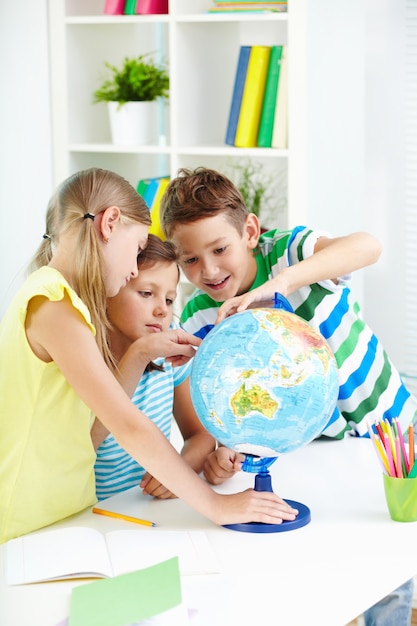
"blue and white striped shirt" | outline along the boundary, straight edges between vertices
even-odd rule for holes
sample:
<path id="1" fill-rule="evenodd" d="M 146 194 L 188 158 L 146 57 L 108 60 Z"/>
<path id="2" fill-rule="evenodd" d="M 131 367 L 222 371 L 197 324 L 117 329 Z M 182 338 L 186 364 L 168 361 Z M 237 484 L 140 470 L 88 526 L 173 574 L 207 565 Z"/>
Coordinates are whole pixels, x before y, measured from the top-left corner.
<path id="1" fill-rule="evenodd" d="M 187 379 L 189 375 L 192 361 L 178 367 L 174 367 L 161 358 L 154 361 L 158 364 L 164 366 L 164 372 L 154 370 L 143 374 L 132 397 L 132 402 L 154 422 L 169 440 L 173 413 L 174 389 Z M 146 471 L 143 467 L 132 458 L 116 441 L 110 433 L 97 450 L 97 457 L 95 465 L 96 491 L 98 500 L 102 500 L 139 484 Z"/>

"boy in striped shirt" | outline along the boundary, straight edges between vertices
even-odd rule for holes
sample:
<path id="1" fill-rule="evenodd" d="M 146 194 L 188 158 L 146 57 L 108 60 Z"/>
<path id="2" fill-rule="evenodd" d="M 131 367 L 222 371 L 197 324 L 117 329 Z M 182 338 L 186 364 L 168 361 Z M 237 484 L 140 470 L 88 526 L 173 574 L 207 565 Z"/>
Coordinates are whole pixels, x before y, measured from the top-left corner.
<path id="1" fill-rule="evenodd" d="M 351 272 L 376 262 L 381 250 L 379 242 L 369 233 L 356 233 L 334 239 L 326 233 L 302 226 L 286 231 L 274 230 L 261 234 L 257 217 L 247 211 L 238 189 L 224 176 L 212 170 L 198 167 L 195 171 L 181 170 L 179 176 L 170 183 L 161 204 L 162 223 L 166 236 L 177 248 L 182 269 L 190 282 L 197 288 L 183 310 L 181 320 L 184 329 L 202 339 L 216 323 L 228 316 L 251 306 L 273 304 L 274 293 L 278 292 L 288 299 L 296 314 L 306 320 L 324 336 L 334 353 L 339 368 L 339 397 L 336 409 L 322 435 L 340 439 L 347 435 L 367 436 L 367 423 L 377 419 L 398 417 L 404 431 L 413 420 L 417 411 L 417 401 L 405 387 L 400 375 L 369 326 L 362 319 L 359 305 L 352 297 L 349 285 Z"/>
<path id="2" fill-rule="evenodd" d="M 195 170 L 182 169 L 177 177 L 171 181 L 161 201 L 161 223 L 166 237 L 176 246 L 180 265 L 186 277 L 196 288 L 181 315 L 182 327 L 203 339 L 214 325 L 228 316 L 252 306 L 273 306 L 274 293 L 280 293 L 288 299 L 296 314 L 306 320 L 324 336 L 334 353 L 339 371 L 339 394 L 337 406 L 322 434 L 327 437 L 339 439 L 349 435 L 367 436 L 367 422 L 398 417 L 404 431 L 415 418 L 417 411 L 417 401 L 406 388 L 399 373 L 375 335 L 361 317 L 359 305 L 352 297 L 349 286 L 351 272 L 377 262 L 381 251 L 380 243 L 370 234 L 360 232 L 334 239 L 325 232 L 299 226 L 287 231 L 274 230 L 261 234 L 257 217 L 249 212 L 239 191 L 231 181 L 219 172 L 202 167 Z M 413 580 L 411 580 L 365 612 L 365 626 L 409 626 L 411 615 Z M 221 446 L 209 456 L 203 469 L 208 482 L 218 485 L 240 468 L 241 455 Z"/>

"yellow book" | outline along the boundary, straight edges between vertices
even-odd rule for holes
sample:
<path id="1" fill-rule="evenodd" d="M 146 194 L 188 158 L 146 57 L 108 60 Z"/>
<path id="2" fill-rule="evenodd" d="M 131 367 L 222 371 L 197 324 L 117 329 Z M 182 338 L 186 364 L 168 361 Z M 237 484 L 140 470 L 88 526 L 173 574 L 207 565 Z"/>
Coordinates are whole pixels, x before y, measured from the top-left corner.
<path id="1" fill-rule="evenodd" d="M 235 146 L 240 147 L 253 147 L 257 146 L 257 139 L 263 101 L 271 48 L 271 46 L 252 46 L 250 55 L 240 111 L 236 133 Z"/>
<path id="2" fill-rule="evenodd" d="M 149 233 L 153 234 L 159 237 L 163 241 L 166 239 L 161 227 L 159 211 L 160 203 L 162 197 L 170 180 L 169 177 L 164 177 L 160 179 L 158 187 L 152 205 L 150 212 L 151 216 L 152 223 L 149 229 Z"/>
<path id="3" fill-rule="evenodd" d="M 288 51 L 287 46 L 283 46 L 281 61 L 281 66 L 274 119 L 272 138 L 272 148 L 284 149 L 288 148 Z"/>

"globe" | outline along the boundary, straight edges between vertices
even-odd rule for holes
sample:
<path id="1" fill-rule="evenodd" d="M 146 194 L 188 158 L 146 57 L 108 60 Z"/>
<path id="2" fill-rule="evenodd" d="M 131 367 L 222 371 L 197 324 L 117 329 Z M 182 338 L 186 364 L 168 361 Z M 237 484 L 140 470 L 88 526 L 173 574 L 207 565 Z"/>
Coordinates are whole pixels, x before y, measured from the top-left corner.
<path id="1" fill-rule="evenodd" d="M 290 303 L 279 294 L 275 294 L 275 308 L 256 308 L 235 314 L 214 327 L 201 343 L 194 358 L 190 376 L 191 397 L 198 417 L 207 430 L 223 445 L 246 455 L 241 469 L 255 473 L 255 491 L 273 491 L 268 467 L 280 456 L 307 444 L 319 435 L 327 424 L 335 408 L 339 390 L 337 365 L 332 351 L 320 333 L 293 312 Z M 310 509 L 303 503 L 287 500 L 290 505 L 298 510 L 295 520 L 286 520 L 279 524 L 265 524 L 254 522 L 224 525 L 233 530 L 259 533 L 278 532 L 300 528 L 311 521 Z"/>
<path id="2" fill-rule="evenodd" d="M 257 457 L 273 457 L 290 452 L 309 443 L 321 433 L 335 409 L 339 389 L 337 366 L 334 356 L 323 336 L 304 320 L 292 312 L 279 308 L 257 308 L 232 315 L 213 328 L 200 345 L 194 358 L 190 377 L 191 397 L 198 417 L 208 431 L 222 444 L 236 451 Z"/>

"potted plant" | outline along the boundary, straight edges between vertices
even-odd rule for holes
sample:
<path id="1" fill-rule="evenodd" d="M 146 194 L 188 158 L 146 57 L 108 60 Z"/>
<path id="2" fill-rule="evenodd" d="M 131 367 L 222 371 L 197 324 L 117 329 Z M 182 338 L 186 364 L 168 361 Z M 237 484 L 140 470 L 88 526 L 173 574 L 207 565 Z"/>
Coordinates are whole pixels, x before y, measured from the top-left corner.
<path id="1" fill-rule="evenodd" d="M 278 228 L 281 216 L 284 212 L 287 203 L 285 186 L 283 180 L 283 173 L 280 174 L 272 171 L 262 165 L 261 162 L 250 159 L 243 159 L 229 163 L 231 172 L 230 177 L 241 193 L 246 206 L 249 211 L 257 216 L 261 224 L 261 230 L 264 231 L 270 228 Z"/>
<path id="2" fill-rule="evenodd" d="M 157 106 L 158 100 L 167 100 L 169 92 L 169 76 L 166 69 L 162 66 L 157 65 L 149 55 L 142 55 L 132 58 L 125 57 L 120 68 L 106 62 L 105 65 L 111 74 L 103 80 L 101 85 L 94 93 L 94 103 L 104 102 L 108 103 L 112 139 L 114 143 L 127 144 L 136 144 L 151 143 L 155 136 L 155 131 L 157 123 Z"/>

